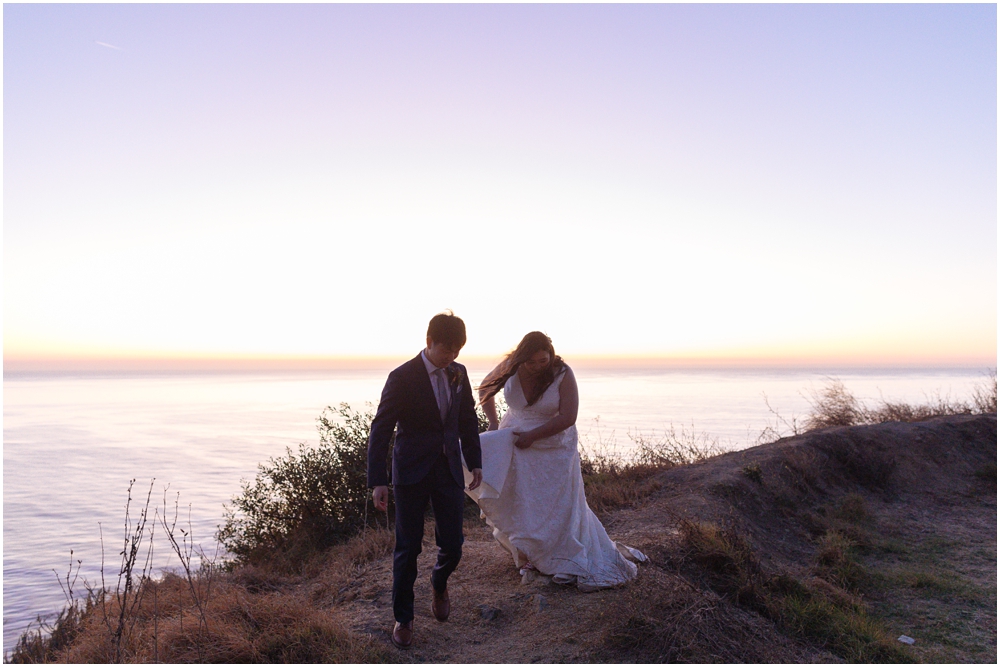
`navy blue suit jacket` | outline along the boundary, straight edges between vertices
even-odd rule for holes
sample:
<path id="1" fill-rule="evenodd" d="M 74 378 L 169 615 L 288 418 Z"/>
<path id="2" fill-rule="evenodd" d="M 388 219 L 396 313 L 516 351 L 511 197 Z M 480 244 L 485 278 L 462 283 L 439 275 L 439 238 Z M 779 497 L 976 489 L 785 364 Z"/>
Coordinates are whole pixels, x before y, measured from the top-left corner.
<path id="1" fill-rule="evenodd" d="M 370 487 L 389 485 L 386 464 L 389 445 L 394 429 L 396 434 L 392 455 L 392 482 L 396 485 L 416 484 L 427 475 L 442 452 L 446 454 L 452 475 L 459 486 L 465 487 L 461 458 L 463 453 L 469 469 L 482 468 L 477 418 L 470 380 L 464 366 L 454 362 L 447 367 L 451 397 L 451 406 L 446 419 L 442 420 L 428 373 L 420 354 L 389 373 L 372 425 L 367 447 L 368 461 L 367 481 Z"/>

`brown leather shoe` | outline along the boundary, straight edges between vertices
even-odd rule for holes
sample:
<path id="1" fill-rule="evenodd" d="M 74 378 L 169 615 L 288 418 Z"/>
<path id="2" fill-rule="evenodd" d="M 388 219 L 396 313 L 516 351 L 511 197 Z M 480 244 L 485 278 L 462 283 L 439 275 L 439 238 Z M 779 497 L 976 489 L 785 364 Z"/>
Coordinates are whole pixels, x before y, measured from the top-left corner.
<path id="1" fill-rule="evenodd" d="M 438 621 L 443 622 L 448 619 L 450 612 L 450 602 L 447 590 L 440 592 L 432 588 L 433 592 L 433 596 L 431 608 L 434 616 Z"/>
<path id="2" fill-rule="evenodd" d="M 405 650 L 409 649 L 412 645 L 413 621 L 405 623 L 396 622 L 391 637 L 392 642 L 397 648 Z"/>

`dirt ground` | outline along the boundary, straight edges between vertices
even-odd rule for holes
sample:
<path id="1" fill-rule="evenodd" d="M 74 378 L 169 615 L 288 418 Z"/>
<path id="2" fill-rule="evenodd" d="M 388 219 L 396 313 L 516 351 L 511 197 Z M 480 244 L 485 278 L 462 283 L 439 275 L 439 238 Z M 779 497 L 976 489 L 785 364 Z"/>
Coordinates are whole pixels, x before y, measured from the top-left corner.
<path id="1" fill-rule="evenodd" d="M 421 575 L 414 590 L 417 599 L 413 649 L 397 654 L 401 662 L 464 663 L 573 663 L 606 661 L 594 651 L 601 645 L 616 610 L 627 603 L 631 587 L 655 584 L 659 588 L 674 586 L 682 590 L 690 587 L 679 575 L 664 575 L 660 569 L 644 565 L 639 578 L 626 587 L 589 593 L 549 583 L 542 578 L 525 582 L 501 547 L 484 531 L 466 542 L 462 564 L 448 582 L 453 611 L 447 623 L 437 622 L 430 613 L 430 573 L 436 553 L 428 541 L 419 563 Z M 352 629 L 388 643 L 392 624 L 391 599 L 391 562 L 386 558 L 364 572 L 368 579 L 356 586 L 358 596 L 339 608 Z M 833 656 L 795 646 L 766 624 L 747 615 L 746 623 L 758 625 L 757 632 L 786 649 L 782 654 L 791 661 L 830 661 Z"/>
<path id="2" fill-rule="evenodd" d="M 431 617 L 429 577 L 436 553 L 430 529 L 419 562 L 413 649 L 397 654 L 402 662 L 528 663 L 633 661 L 627 647 L 609 637 L 609 628 L 620 627 L 624 616 L 655 589 L 658 602 L 676 600 L 682 624 L 715 628 L 732 638 L 678 633 L 676 641 L 690 644 L 669 655 L 724 662 L 838 662 L 822 643 L 789 636 L 774 622 L 716 594 L 697 574 L 683 568 L 684 548 L 677 529 L 683 519 L 734 526 L 747 535 L 765 570 L 809 577 L 815 575 L 817 541 L 844 497 L 858 498 L 865 511 L 852 529 L 859 556 L 874 583 L 858 596 L 891 633 L 915 638 L 906 655 L 914 661 L 996 662 L 996 488 L 978 472 L 996 462 L 996 416 L 940 417 L 926 422 L 831 429 L 810 433 L 660 473 L 660 489 L 637 505 L 601 517 L 612 539 L 640 549 L 650 557 L 636 580 L 620 588 L 587 594 L 540 580 L 522 581 L 510 558 L 481 524 L 469 520 L 462 563 L 450 580 L 451 618 L 442 624 Z M 391 630 L 391 555 L 361 566 L 336 590 L 314 591 L 316 603 L 341 617 L 352 630 L 388 644 Z"/>

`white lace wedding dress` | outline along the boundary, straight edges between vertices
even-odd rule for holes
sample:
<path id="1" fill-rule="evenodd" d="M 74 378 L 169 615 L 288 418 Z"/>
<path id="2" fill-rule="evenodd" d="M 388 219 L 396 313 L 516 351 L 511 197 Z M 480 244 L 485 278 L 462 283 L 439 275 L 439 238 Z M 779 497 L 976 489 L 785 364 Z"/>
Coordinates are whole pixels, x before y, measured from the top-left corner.
<path id="1" fill-rule="evenodd" d="M 467 491 L 477 502 L 496 539 L 512 554 L 517 568 L 525 565 L 524 554 L 538 572 L 551 576 L 556 583 L 576 583 L 580 590 L 589 591 L 621 584 L 637 576 L 637 567 L 631 560 L 645 561 L 646 557 L 639 551 L 613 542 L 586 502 L 577 443 L 577 430 L 574 425 L 553 436 L 535 441 L 527 450 L 514 447 L 513 430 L 526 431 L 543 424 L 558 414 L 561 374 L 535 403 L 529 407 L 516 374 L 509 379 L 503 390 L 508 409 L 498 430 L 481 434 L 483 461 L 483 483 L 474 491 Z M 467 484 L 472 475 L 466 470 Z"/>

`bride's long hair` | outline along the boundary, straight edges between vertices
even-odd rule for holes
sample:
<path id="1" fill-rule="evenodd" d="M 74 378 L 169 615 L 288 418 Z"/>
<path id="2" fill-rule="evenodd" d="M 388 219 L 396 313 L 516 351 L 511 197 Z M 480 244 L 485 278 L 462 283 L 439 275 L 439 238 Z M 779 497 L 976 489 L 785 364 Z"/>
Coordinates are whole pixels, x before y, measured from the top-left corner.
<path id="1" fill-rule="evenodd" d="M 525 335 L 515 349 L 509 353 L 478 389 L 482 395 L 481 402 L 485 401 L 499 392 L 510 378 L 514 376 L 521 364 L 527 361 L 535 354 L 540 351 L 547 351 L 550 356 L 550 364 L 541 372 L 534 396 L 526 397 L 529 406 L 539 399 L 545 392 L 565 366 L 565 362 L 555 354 L 551 339 L 545 334 L 536 330 Z"/>

